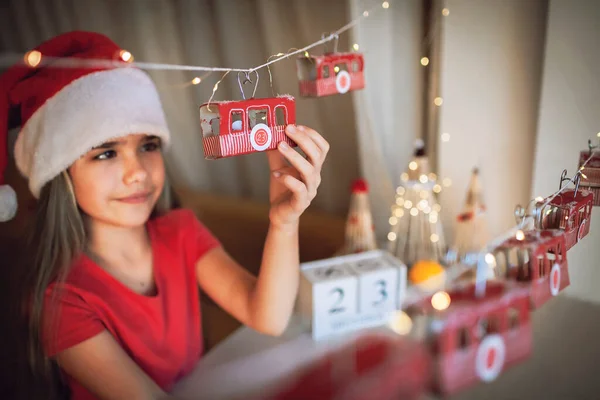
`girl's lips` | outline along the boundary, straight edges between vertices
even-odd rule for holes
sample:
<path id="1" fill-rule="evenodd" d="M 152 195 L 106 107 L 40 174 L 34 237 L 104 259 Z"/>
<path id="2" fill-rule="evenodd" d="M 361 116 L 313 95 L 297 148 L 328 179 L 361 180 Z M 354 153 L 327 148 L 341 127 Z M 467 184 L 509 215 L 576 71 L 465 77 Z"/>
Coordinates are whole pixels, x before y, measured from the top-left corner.
<path id="1" fill-rule="evenodd" d="M 135 204 L 142 203 L 147 201 L 150 195 L 150 193 L 139 193 L 124 198 L 118 199 L 119 201 L 130 204 Z"/>

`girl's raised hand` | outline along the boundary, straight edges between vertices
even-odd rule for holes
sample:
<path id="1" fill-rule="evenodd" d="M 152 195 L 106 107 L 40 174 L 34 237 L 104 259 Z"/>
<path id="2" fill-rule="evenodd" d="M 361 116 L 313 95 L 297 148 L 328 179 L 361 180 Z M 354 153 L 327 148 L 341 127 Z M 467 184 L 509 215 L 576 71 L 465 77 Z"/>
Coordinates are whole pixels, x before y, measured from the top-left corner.
<path id="1" fill-rule="evenodd" d="M 271 207 L 269 216 L 271 223 L 279 227 L 296 227 L 300 216 L 309 205 L 316 195 L 317 189 L 321 182 L 321 169 L 330 147 L 328 142 L 316 131 L 304 126 L 287 125 L 286 130 L 288 137 L 298 144 L 299 148 L 306 154 L 307 159 L 284 142 L 279 143 L 277 150 L 267 152 L 271 174 L 270 185 L 270 197 Z"/>

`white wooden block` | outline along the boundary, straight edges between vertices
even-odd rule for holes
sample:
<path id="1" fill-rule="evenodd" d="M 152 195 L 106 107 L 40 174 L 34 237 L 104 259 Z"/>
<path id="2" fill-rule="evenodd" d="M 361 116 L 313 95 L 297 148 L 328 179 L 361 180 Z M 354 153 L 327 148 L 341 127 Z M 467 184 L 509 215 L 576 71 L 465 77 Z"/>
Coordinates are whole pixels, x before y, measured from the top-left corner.
<path id="1" fill-rule="evenodd" d="M 359 313 L 364 314 L 382 312 L 391 312 L 396 309 L 398 302 L 398 274 L 399 270 L 378 257 L 361 260 L 348 264 L 358 277 L 359 283 Z"/>
<path id="2" fill-rule="evenodd" d="M 302 264 L 300 287 L 297 305 L 297 310 L 307 325 L 311 328 L 313 338 L 317 340 L 335 334 L 380 325 L 386 323 L 391 312 L 400 307 L 405 296 L 406 286 L 406 267 L 389 253 L 381 250 L 376 250 L 362 253 L 342 256 Z"/>
<path id="3" fill-rule="evenodd" d="M 335 326 L 337 321 L 342 321 L 357 314 L 358 310 L 358 279 L 346 265 L 340 264 L 332 263 L 328 265 L 317 266 L 304 270 L 303 274 L 310 286 L 305 290 L 309 290 L 311 295 L 310 306 L 311 324 L 314 337 L 323 337 L 335 332 Z"/>

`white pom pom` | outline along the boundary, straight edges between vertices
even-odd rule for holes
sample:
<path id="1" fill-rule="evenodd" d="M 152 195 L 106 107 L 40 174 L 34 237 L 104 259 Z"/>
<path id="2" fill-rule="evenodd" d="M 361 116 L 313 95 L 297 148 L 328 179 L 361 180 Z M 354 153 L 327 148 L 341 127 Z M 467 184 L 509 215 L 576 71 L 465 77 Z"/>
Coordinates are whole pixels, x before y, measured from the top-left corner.
<path id="1" fill-rule="evenodd" d="M 0 185 L 0 222 L 5 222 L 10 220 L 16 215 L 18 206 L 17 197 L 15 191 L 8 185 Z"/>

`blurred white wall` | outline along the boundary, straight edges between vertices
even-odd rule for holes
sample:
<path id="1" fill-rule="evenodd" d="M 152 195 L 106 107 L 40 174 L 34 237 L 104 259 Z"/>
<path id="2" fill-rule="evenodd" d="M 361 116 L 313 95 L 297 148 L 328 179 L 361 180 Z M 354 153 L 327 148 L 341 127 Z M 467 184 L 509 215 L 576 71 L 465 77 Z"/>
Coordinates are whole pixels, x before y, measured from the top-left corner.
<path id="1" fill-rule="evenodd" d="M 587 148 L 587 139 L 593 139 L 600 130 L 600 34 L 600 0 L 550 0 L 547 39 L 545 51 L 543 80 L 537 142 L 535 146 L 535 157 L 532 196 L 549 194 L 557 190 L 561 171 L 566 168 L 570 176 L 577 171 L 579 152 Z M 565 293 L 579 298 L 600 303 L 600 247 L 596 245 L 600 239 L 600 208 L 593 208 L 590 234 L 568 253 L 569 268 L 571 285 Z"/>

